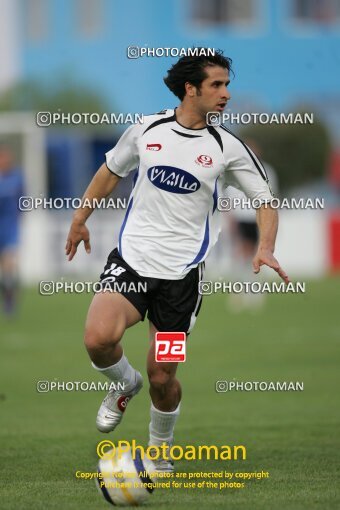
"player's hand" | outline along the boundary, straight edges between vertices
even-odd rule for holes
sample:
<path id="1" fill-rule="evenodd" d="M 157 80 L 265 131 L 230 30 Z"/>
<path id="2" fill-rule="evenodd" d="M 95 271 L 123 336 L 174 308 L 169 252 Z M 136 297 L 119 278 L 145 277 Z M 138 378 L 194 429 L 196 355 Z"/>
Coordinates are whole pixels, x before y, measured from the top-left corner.
<path id="1" fill-rule="evenodd" d="M 82 240 L 84 243 L 85 249 L 87 253 L 91 253 L 90 236 L 89 231 L 85 224 L 73 221 L 71 225 L 66 244 L 65 248 L 66 256 L 68 256 L 68 261 L 71 261 L 76 253 L 79 244 Z"/>
<path id="2" fill-rule="evenodd" d="M 270 250 L 264 249 L 259 248 L 253 260 L 253 270 L 256 274 L 260 272 L 260 268 L 262 265 L 266 265 L 271 268 L 275 270 L 284 281 L 287 285 L 289 282 L 289 278 L 288 276 L 281 267 L 279 263 Z"/>

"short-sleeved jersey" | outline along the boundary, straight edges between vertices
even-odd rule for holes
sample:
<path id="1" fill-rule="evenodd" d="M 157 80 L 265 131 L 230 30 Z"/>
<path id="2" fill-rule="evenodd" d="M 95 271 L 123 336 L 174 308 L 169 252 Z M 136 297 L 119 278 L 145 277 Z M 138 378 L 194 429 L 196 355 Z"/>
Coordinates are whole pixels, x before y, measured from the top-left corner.
<path id="1" fill-rule="evenodd" d="M 158 114 L 144 117 L 144 123 L 132 126 L 125 131 L 114 148 L 105 154 L 108 169 L 122 178 L 138 167 L 125 216 L 120 231 L 118 248 L 121 256 L 141 276 L 165 279 L 180 279 L 206 258 L 217 239 L 219 234 L 217 199 L 223 188 L 231 185 L 244 191 L 249 198 L 270 201 L 272 197 L 265 170 L 253 152 L 240 140 L 223 126 L 209 126 L 199 129 L 191 129 L 184 127 L 177 122 L 175 110 L 164 110 Z"/>
<path id="2" fill-rule="evenodd" d="M 226 196 L 233 201 L 231 212 L 234 219 L 239 222 L 246 222 L 255 223 L 256 221 L 256 210 L 249 206 L 241 206 L 242 202 L 247 202 L 247 198 L 243 191 L 238 190 L 232 186 L 229 186 L 226 193 Z M 278 181 L 274 169 L 267 163 L 263 161 L 263 165 L 270 182 L 270 188 L 274 195 L 274 196 L 278 196 Z"/>

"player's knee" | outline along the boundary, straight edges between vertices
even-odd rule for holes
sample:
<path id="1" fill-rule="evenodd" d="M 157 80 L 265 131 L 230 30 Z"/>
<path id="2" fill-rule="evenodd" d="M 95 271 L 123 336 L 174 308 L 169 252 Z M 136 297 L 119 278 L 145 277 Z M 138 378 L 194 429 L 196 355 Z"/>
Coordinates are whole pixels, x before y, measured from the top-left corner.
<path id="1" fill-rule="evenodd" d="M 125 328 L 121 325 L 117 324 L 116 327 L 111 327 L 109 331 L 105 328 L 101 328 L 98 324 L 96 325 L 87 325 L 85 329 L 84 342 L 87 349 L 90 355 L 99 352 L 104 352 L 111 349 L 113 345 L 117 344 L 121 339 L 123 335 Z"/>
<path id="2" fill-rule="evenodd" d="M 174 377 L 172 373 L 169 371 L 162 369 L 153 369 L 148 371 L 148 375 L 150 386 L 155 390 L 161 392 L 166 391 L 167 388 L 172 381 Z"/>

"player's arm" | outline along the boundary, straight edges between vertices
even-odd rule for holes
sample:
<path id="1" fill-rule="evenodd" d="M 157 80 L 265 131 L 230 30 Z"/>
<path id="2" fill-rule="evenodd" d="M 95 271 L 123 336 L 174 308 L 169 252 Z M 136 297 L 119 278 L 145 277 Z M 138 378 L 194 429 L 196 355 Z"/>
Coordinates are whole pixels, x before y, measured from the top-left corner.
<path id="1" fill-rule="evenodd" d="M 270 207 L 270 202 L 273 197 L 269 186 L 266 172 L 261 162 L 251 150 L 240 141 L 233 139 L 229 147 L 229 156 L 226 157 L 225 186 L 231 185 L 244 192 L 250 199 L 263 204 L 257 210 L 257 221 L 259 229 L 259 244 L 257 252 L 253 260 L 253 268 L 255 273 L 259 273 L 261 265 L 266 265 L 275 270 L 287 284 L 289 279 L 274 256 L 275 243 L 278 227 L 278 215 L 277 210 Z"/>
<path id="2" fill-rule="evenodd" d="M 76 253 L 79 243 L 83 241 L 87 254 L 91 251 L 89 231 L 85 224 L 87 220 L 93 211 L 93 207 L 87 205 L 80 208 L 75 211 L 66 243 L 65 250 L 69 261 L 71 261 Z M 99 200 L 108 196 L 113 190 L 121 178 L 109 170 L 105 162 L 103 163 L 88 186 L 82 199 L 82 203 L 93 204 L 95 199 Z"/>
<path id="3" fill-rule="evenodd" d="M 289 279 L 287 275 L 281 267 L 274 255 L 276 237 L 278 229 L 278 214 L 277 210 L 272 208 L 269 204 L 266 204 L 257 209 L 256 215 L 259 232 L 259 243 L 257 251 L 253 260 L 253 269 L 256 274 L 259 273 L 261 265 L 266 265 L 274 269 L 285 282 L 288 283 Z"/>
<path id="4" fill-rule="evenodd" d="M 123 134 L 113 149 L 106 153 L 106 162 L 98 170 L 87 189 L 83 197 L 83 201 L 87 198 L 86 203 L 93 203 L 93 199 L 99 199 L 107 197 L 115 187 L 121 178 L 125 177 L 134 169 L 138 166 L 139 160 L 139 156 L 137 142 L 140 132 L 141 126 L 135 125 L 129 127 Z M 91 249 L 89 232 L 85 224 L 86 221 L 93 211 L 93 207 L 84 207 L 79 209 L 75 212 L 65 247 L 68 260 L 72 260 L 77 250 L 78 245 L 83 240 L 86 252 L 89 253 Z"/>

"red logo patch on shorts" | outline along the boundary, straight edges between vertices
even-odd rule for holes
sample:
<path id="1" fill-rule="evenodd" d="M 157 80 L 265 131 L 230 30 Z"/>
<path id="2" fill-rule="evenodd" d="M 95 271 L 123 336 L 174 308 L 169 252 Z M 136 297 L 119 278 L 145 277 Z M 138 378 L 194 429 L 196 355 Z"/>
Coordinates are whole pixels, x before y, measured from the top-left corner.
<path id="1" fill-rule="evenodd" d="M 155 336 L 155 362 L 186 362 L 186 333 L 182 332 L 157 332 Z"/>

